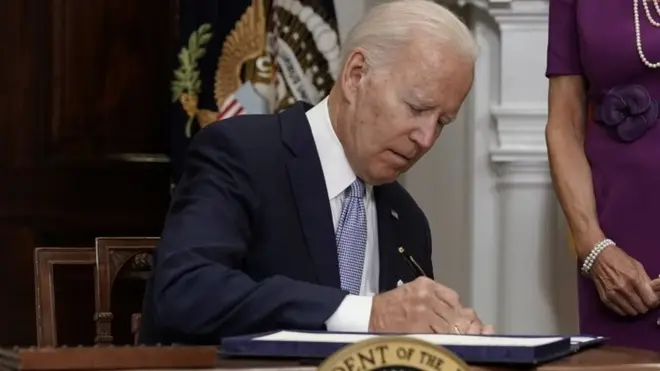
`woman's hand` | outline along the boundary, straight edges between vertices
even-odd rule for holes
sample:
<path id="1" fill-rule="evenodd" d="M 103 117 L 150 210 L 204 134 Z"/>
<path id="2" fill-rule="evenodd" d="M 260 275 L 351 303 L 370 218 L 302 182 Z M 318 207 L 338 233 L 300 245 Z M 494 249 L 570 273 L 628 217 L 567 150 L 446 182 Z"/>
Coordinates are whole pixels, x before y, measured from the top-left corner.
<path id="1" fill-rule="evenodd" d="M 654 291 L 659 298 L 660 298 L 660 275 L 659 277 L 652 280 L 651 282 L 651 286 Z"/>
<path id="2" fill-rule="evenodd" d="M 660 301 L 656 292 L 660 292 L 660 281 L 652 285 L 652 281 L 641 264 L 615 245 L 606 248 L 600 253 L 591 269 L 591 276 L 597 288 L 600 298 L 606 306 L 622 316 L 643 314 L 659 305 Z M 659 289 L 654 290 L 654 285 Z"/>

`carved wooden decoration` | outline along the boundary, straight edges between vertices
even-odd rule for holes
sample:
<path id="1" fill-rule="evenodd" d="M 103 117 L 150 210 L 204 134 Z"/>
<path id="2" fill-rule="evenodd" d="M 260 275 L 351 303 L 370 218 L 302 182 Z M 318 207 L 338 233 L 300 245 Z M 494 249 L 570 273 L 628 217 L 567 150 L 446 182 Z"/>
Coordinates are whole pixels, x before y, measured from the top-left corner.
<path id="1" fill-rule="evenodd" d="M 151 268 L 151 255 L 159 239 L 155 237 L 105 237 L 96 239 L 97 270 L 96 287 L 96 313 L 94 319 L 96 323 L 96 332 L 95 343 L 99 345 L 109 345 L 113 343 L 112 328 L 113 315 L 111 311 L 111 299 L 112 289 L 116 280 L 120 275 L 134 278 L 147 279 Z M 131 325 L 135 340 L 137 338 L 136 334 L 139 330 L 140 314 L 132 314 Z"/>

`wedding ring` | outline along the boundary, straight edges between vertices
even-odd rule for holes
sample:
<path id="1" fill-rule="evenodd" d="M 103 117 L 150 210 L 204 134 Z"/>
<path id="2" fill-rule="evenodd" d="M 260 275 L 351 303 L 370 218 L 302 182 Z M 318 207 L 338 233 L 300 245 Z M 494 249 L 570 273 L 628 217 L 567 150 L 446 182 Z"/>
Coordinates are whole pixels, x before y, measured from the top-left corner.
<path id="1" fill-rule="evenodd" d="M 461 332 L 457 326 L 458 325 L 454 325 L 453 328 L 454 328 L 454 332 L 460 335 L 461 335 Z"/>

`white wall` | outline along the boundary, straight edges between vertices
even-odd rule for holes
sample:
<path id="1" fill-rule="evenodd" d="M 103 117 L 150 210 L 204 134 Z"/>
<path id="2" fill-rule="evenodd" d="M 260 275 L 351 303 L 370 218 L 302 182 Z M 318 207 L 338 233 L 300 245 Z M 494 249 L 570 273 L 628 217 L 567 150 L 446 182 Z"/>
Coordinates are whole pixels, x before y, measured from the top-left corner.
<path id="1" fill-rule="evenodd" d="M 365 11 L 375 4 L 386 1 L 387 0 L 334 0 L 340 37 L 340 41 L 344 41 L 348 32 L 358 21 L 363 15 Z"/>
<path id="2" fill-rule="evenodd" d="M 435 273 L 437 280 L 457 290 L 466 304 L 474 306 L 484 320 L 494 324 L 502 333 L 572 333 L 577 331 L 577 309 L 574 259 L 567 246 L 564 224 L 551 187 L 543 132 L 547 113 L 547 82 L 544 76 L 547 30 L 547 0 L 442 0 L 446 3 L 461 3 L 454 8 L 468 23 L 483 51 L 476 67 L 475 85 L 456 122 L 446 129 L 436 146 L 401 180 L 427 214 L 433 232 Z M 369 7 L 384 0 L 335 0 L 341 39 Z"/>

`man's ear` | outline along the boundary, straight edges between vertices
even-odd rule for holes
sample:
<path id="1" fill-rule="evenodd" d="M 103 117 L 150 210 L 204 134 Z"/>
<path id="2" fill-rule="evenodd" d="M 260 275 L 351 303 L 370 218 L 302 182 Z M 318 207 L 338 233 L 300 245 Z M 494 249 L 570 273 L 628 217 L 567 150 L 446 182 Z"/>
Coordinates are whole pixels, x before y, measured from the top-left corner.
<path id="1" fill-rule="evenodd" d="M 368 67 L 366 61 L 365 54 L 363 49 L 357 48 L 350 53 L 345 64 L 344 68 L 340 77 L 340 81 L 343 95 L 350 103 L 354 102 L 358 86 L 362 83 Z"/>

